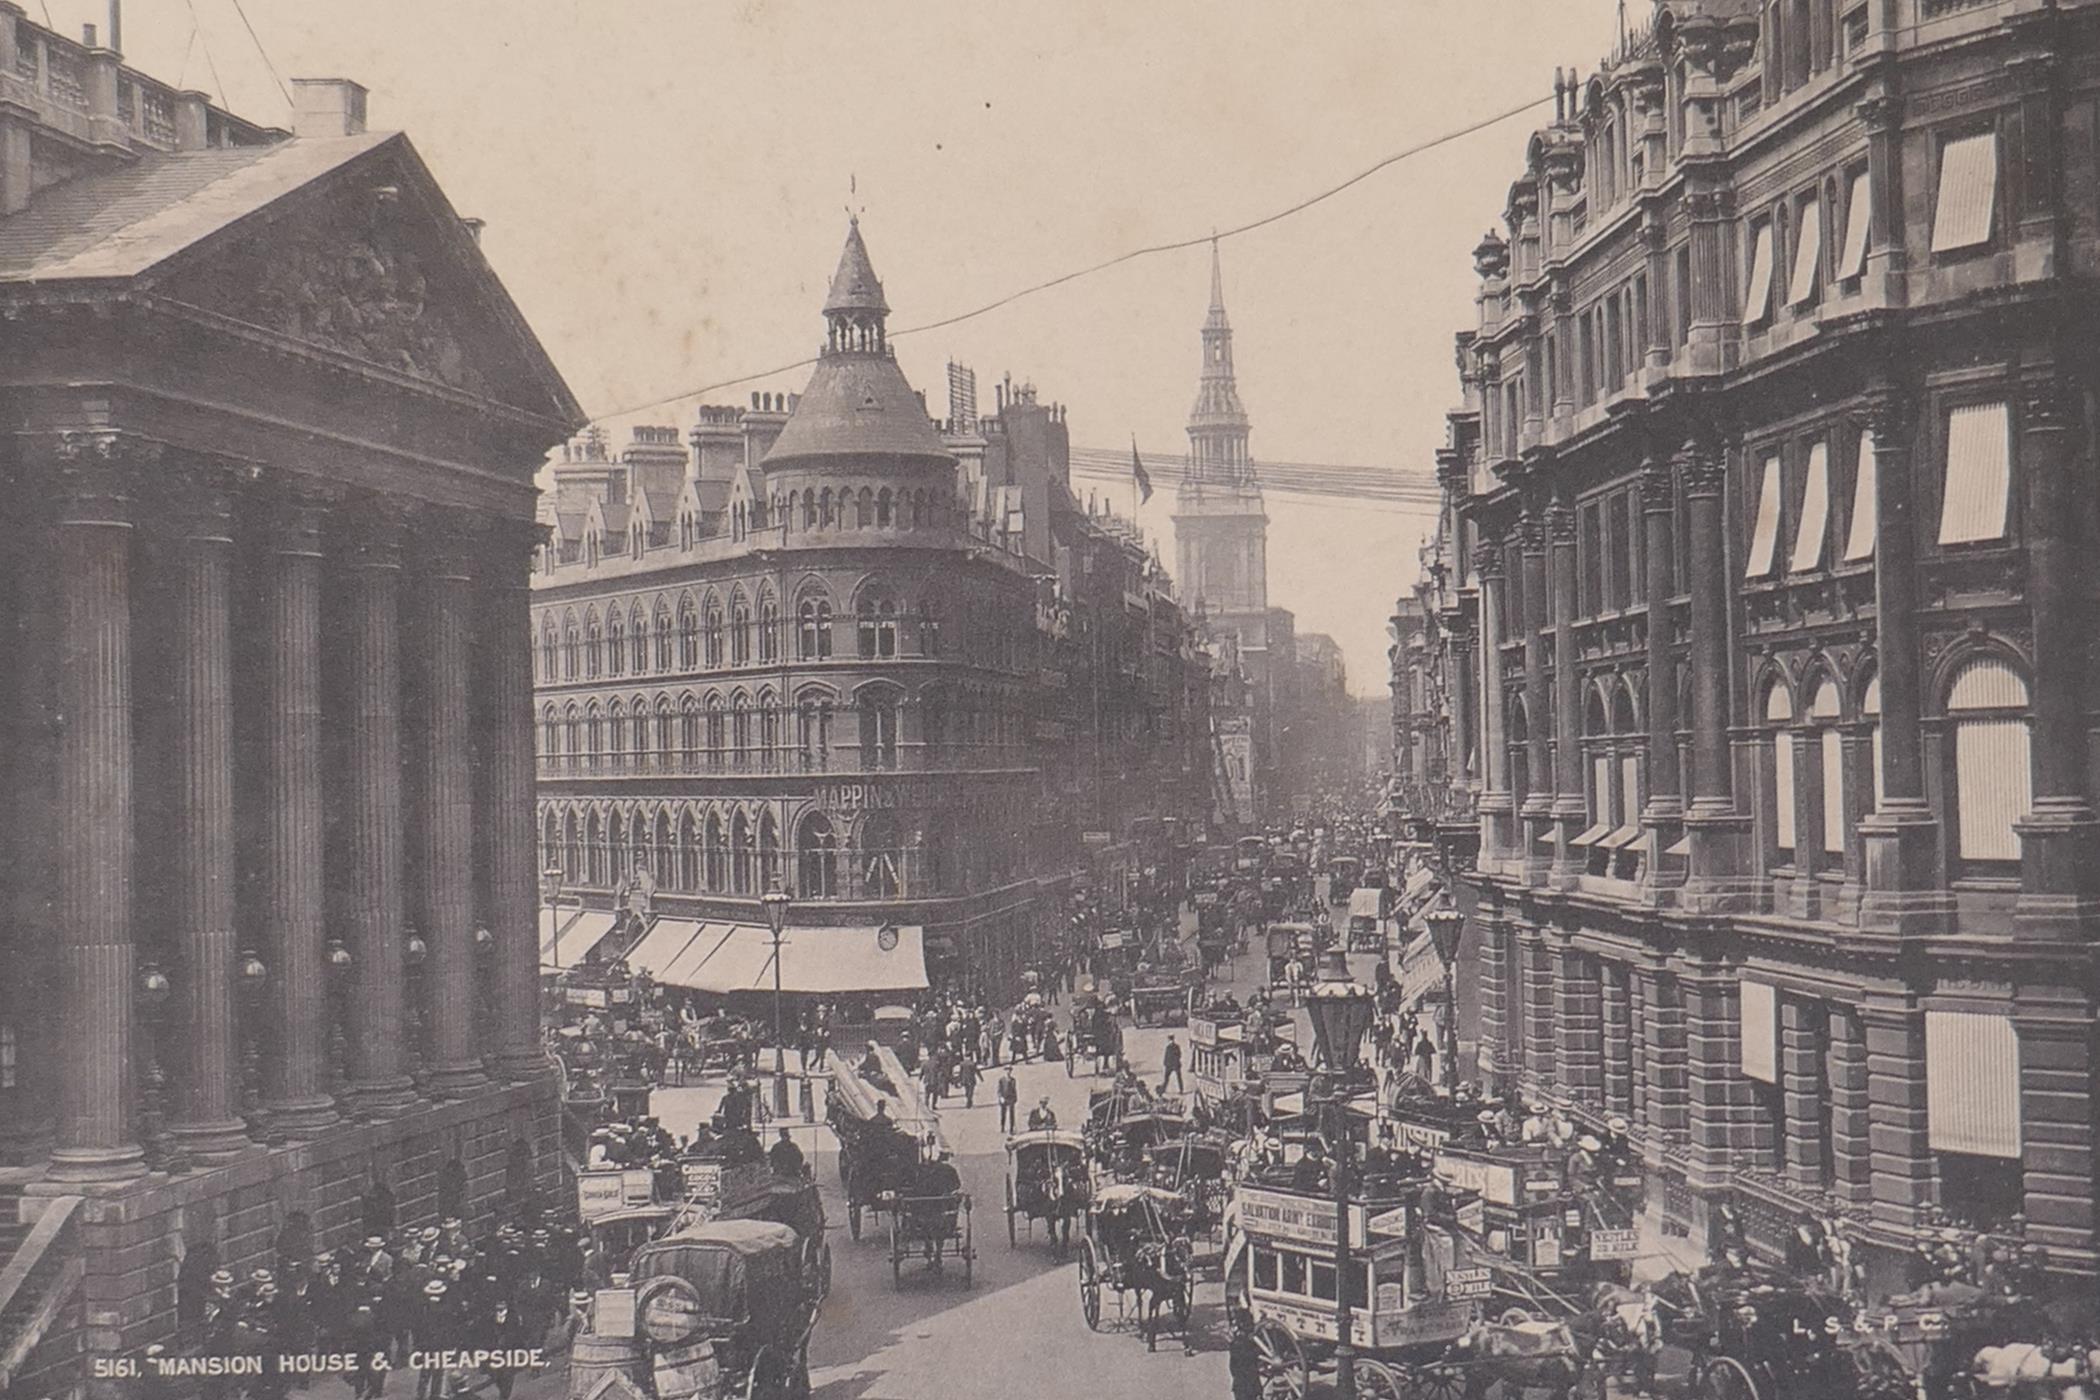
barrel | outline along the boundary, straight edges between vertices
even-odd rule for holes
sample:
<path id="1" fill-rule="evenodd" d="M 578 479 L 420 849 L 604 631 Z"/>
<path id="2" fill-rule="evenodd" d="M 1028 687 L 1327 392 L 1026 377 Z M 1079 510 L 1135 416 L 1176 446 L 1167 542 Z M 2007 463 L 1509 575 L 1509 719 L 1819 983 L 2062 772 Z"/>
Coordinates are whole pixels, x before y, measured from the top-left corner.
<path id="1" fill-rule="evenodd" d="M 636 1338 L 607 1337 L 587 1332 L 576 1335 L 570 1352 L 568 1400 L 586 1400 L 608 1374 L 617 1374 L 624 1377 L 646 1394 L 648 1387 L 645 1377 L 646 1364 L 642 1343 Z"/>
<path id="2" fill-rule="evenodd" d="M 716 1395 L 722 1380 L 712 1341 L 703 1338 L 680 1346 L 654 1348 L 654 1378 L 657 1400 L 683 1400 L 687 1397 Z"/>

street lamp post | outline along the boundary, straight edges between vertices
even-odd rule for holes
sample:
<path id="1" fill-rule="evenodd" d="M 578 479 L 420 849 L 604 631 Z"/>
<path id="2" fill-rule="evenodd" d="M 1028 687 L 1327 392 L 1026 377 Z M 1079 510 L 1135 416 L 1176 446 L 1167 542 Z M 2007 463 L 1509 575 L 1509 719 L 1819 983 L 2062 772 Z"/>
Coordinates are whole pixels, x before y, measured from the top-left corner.
<path id="1" fill-rule="evenodd" d="M 563 868 L 558 865 L 550 865 L 542 872 L 547 888 L 547 905 L 550 915 L 549 921 L 552 932 L 552 946 L 550 954 L 556 969 L 560 971 L 559 946 L 560 925 L 559 902 L 565 875 Z"/>
<path id="2" fill-rule="evenodd" d="M 1465 917 L 1454 907 L 1444 906 L 1426 913 L 1424 919 L 1443 965 L 1446 1009 L 1443 1045 L 1440 1049 L 1444 1072 L 1441 1077 L 1446 1088 L 1455 1091 L 1457 1086 L 1458 1014 L 1455 980 L 1457 958 Z"/>
<path id="3" fill-rule="evenodd" d="M 1336 1237 L 1336 1394 L 1344 1400 L 1356 1400 L 1352 1291 L 1355 1259 L 1349 1226 L 1349 1213 L 1353 1139 L 1347 1123 L 1347 1102 L 1360 1077 L 1359 1047 L 1376 1013 L 1375 996 L 1350 976 L 1345 948 L 1338 944 L 1323 952 L 1319 973 L 1306 1002 L 1314 1033 L 1316 1052 L 1326 1068 L 1329 1093 L 1325 1095 L 1333 1142 L 1332 1178 Z"/>
<path id="4" fill-rule="evenodd" d="M 777 1119 L 784 1119 L 789 1111 L 789 1098 L 785 1059 L 784 1020 L 782 1006 L 782 942 L 791 900 L 776 877 L 771 888 L 760 898 L 772 939 L 773 954 L 776 1066 L 773 1087 L 773 1111 Z"/>

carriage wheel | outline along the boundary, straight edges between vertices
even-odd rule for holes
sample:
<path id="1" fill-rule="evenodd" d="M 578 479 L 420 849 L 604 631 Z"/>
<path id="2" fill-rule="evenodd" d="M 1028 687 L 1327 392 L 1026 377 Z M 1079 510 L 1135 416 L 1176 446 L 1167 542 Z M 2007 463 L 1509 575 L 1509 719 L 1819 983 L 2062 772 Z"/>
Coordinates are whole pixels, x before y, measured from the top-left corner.
<path id="1" fill-rule="evenodd" d="M 1302 1400 L 1309 1388 L 1309 1367 L 1302 1348 L 1295 1337 L 1286 1329 L 1274 1323 L 1263 1323 L 1255 1331 L 1254 1340 L 1260 1359 L 1263 1400 Z"/>
<path id="2" fill-rule="evenodd" d="M 1401 1372 L 1376 1359 L 1358 1358 L 1355 1369 L 1356 1393 L 1360 1400 L 1410 1400 L 1415 1393 L 1411 1385 L 1403 1385 L 1403 1377 Z"/>
<path id="3" fill-rule="evenodd" d="M 1765 1400 L 1747 1368 L 1734 1357 L 1724 1355 L 1713 1358 L 1701 1378 L 1699 1390 L 1704 1400 Z"/>
<path id="4" fill-rule="evenodd" d="M 856 1202 L 849 1202 L 849 1227 L 851 1238 L 857 1241 L 861 1238 L 863 1225 L 863 1206 Z"/>
<path id="5" fill-rule="evenodd" d="M 1089 1330 L 1098 1331 L 1101 1317 L 1101 1287 L 1095 1254 L 1091 1241 L 1082 1241 L 1079 1274 L 1079 1288 L 1083 1314 Z"/>
<path id="6" fill-rule="evenodd" d="M 761 1346 L 753 1356 L 742 1394 L 745 1400 L 770 1400 L 774 1397 L 788 1397 L 792 1392 L 792 1374 L 785 1360 L 766 1347 Z"/>
<path id="7" fill-rule="evenodd" d="M 1412 1368 L 1408 1374 L 1409 1394 L 1422 1400 L 1464 1400 L 1469 1393 L 1468 1378 L 1463 1364 L 1449 1361 L 1434 1361 Z"/>

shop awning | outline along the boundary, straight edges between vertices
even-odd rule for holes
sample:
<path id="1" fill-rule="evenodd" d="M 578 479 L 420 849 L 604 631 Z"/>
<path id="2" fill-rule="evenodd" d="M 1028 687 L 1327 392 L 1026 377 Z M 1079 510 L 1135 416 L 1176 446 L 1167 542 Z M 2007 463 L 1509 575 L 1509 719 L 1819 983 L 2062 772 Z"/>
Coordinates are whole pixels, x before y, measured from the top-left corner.
<path id="1" fill-rule="evenodd" d="M 1425 932 L 1416 937 L 1403 952 L 1399 977 L 1403 1009 L 1413 1007 L 1430 991 L 1442 986 L 1444 979 L 1444 965 L 1436 949 L 1433 936 Z"/>
<path id="2" fill-rule="evenodd" d="M 1636 841 L 1642 835 L 1642 830 L 1638 822 L 1631 822 L 1618 828 L 1596 844 L 1603 849 L 1618 850 Z"/>
<path id="3" fill-rule="evenodd" d="M 1569 844 L 1576 847 L 1586 847 L 1594 844 L 1609 834 L 1614 829 L 1609 821 L 1594 824 L 1572 839 Z"/>
<path id="4" fill-rule="evenodd" d="M 927 989 L 923 931 L 919 926 L 892 927 L 892 946 L 884 948 L 883 930 L 872 926 L 790 927 L 782 939 L 779 989 L 792 993 L 904 992 Z M 628 956 L 631 967 L 647 971 L 661 984 L 715 993 L 771 991 L 775 985 L 773 940 L 769 929 L 754 925 L 661 920 Z"/>
<path id="5" fill-rule="evenodd" d="M 1404 891 L 1404 896 L 1411 901 L 1421 895 L 1437 878 L 1435 871 L 1425 866 L 1418 869 L 1408 877 Z"/>
<path id="6" fill-rule="evenodd" d="M 1377 919 L 1382 917 L 1384 890 L 1379 887 L 1359 887 L 1351 893 L 1349 912 L 1350 919 L 1363 918 Z"/>
<path id="7" fill-rule="evenodd" d="M 611 911 L 568 908 L 551 909 L 543 906 L 540 911 L 540 963 L 543 968 L 559 971 L 568 969 L 581 962 L 614 927 L 617 916 Z"/>

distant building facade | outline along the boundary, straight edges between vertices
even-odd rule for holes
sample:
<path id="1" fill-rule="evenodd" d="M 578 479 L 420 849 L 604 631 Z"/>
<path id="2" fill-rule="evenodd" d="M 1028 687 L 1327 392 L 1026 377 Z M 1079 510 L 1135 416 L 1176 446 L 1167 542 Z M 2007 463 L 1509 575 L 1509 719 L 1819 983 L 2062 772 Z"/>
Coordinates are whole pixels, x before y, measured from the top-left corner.
<path id="1" fill-rule="evenodd" d="M 1876 1294 L 1908 1286 L 1917 1245 L 1948 1219 L 2039 1245 L 2067 1291 L 2090 1290 L 2096 1272 L 2094 1159 L 2100 774 L 2090 741 L 2100 682 L 2090 660 L 2094 547 L 2092 273 L 2100 264 L 2092 59 L 2100 50 L 2100 6 L 1910 0 L 1863 6 L 1657 1 L 1655 19 L 1561 99 L 1509 194 L 1505 226 L 1478 249 L 1479 321 L 1459 339 L 1467 407 L 1452 417 L 1445 476 L 1452 582 L 1478 630 L 1451 632 L 1453 752 L 1477 735 L 1483 1072 L 1508 1085 L 1634 1122 L 1664 1215 L 1704 1235 L 1731 1205 L 1754 1250 L 1776 1258 L 1804 1219 L 1842 1220 Z"/>
<path id="2" fill-rule="evenodd" d="M 793 898 L 797 926 L 918 925 L 933 978 L 1004 996 L 1034 960 L 1091 828 L 1119 833 L 1138 815 L 1185 800 L 1188 745 L 1206 722 L 1188 711 L 1187 669 L 1199 658 L 1166 578 L 1133 542 L 1083 512 L 1070 496 L 1064 411 L 1024 391 L 1003 394 L 995 416 L 974 416 L 974 375 L 950 368 L 952 419 L 937 425 L 898 369 L 887 342 L 887 305 L 856 225 L 826 301 L 827 346 L 803 395 L 757 395 L 749 409 L 703 407 L 684 445 L 671 430 L 642 427 L 617 460 L 589 433 L 553 463 L 552 535 L 535 583 L 542 859 L 572 897 L 605 907 L 646 883 L 654 913 L 762 924 L 758 896 L 777 883 Z"/>

